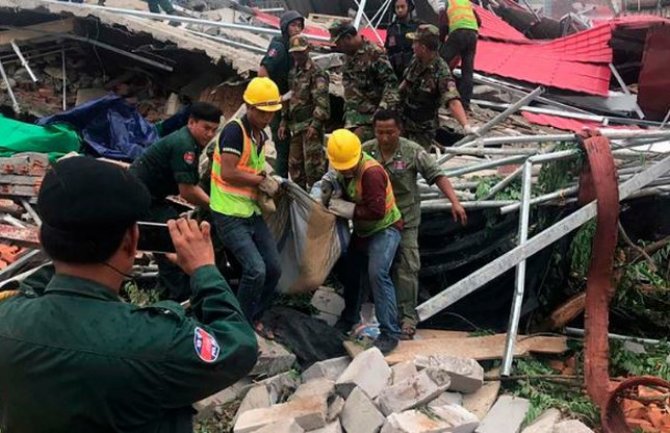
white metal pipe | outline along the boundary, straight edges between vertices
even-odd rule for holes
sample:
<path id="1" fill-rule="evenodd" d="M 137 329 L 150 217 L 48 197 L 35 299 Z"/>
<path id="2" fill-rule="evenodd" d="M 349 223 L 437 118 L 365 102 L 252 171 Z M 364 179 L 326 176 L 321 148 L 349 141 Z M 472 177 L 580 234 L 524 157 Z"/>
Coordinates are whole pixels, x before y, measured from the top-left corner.
<path id="1" fill-rule="evenodd" d="M 231 46 L 244 49 L 260 54 L 265 54 L 266 50 L 265 48 L 260 47 L 248 44 L 235 41 L 225 38 L 218 36 L 209 35 L 209 34 L 188 29 L 189 32 L 205 38 L 224 43 Z"/>
<path id="2" fill-rule="evenodd" d="M 63 79 L 62 88 L 63 86 L 62 93 L 62 107 L 63 111 L 67 111 L 67 87 L 66 64 L 66 60 L 65 51 L 64 48 L 61 52 L 62 62 L 62 73 Z"/>
<path id="3" fill-rule="evenodd" d="M 20 61 L 22 65 L 26 70 L 30 76 L 33 82 L 37 82 L 38 80 L 23 55 L 18 45 L 13 41 L 11 41 L 10 44 Z"/>
<path id="4" fill-rule="evenodd" d="M 364 10 L 367 0 L 362 0 L 359 2 L 356 0 L 354 0 L 358 7 L 358 9 L 354 20 L 353 25 L 357 30 L 360 29 L 360 25 L 362 18 L 365 13 Z"/>
<path id="5" fill-rule="evenodd" d="M 573 187 L 564 188 L 557 191 L 536 197 L 530 200 L 530 205 L 534 205 L 542 203 L 567 196 L 574 194 L 580 189 L 576 186 L 571 186 Z M 500 213 L 504 215 L 515 211 L 521 207 L 521 203 L 516 203 L 501 207 Z"/>

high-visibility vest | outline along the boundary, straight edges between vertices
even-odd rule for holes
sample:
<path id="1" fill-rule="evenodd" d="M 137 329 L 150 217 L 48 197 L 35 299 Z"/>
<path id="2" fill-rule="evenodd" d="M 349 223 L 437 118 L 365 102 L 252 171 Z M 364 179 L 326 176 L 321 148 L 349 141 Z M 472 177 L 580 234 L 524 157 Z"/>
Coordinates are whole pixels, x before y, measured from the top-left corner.
<path id="1" fill-rule="evenodd" d="M 353 202 L 357 204 L 361 203 L 363 190 L 362 181 L 363 174 L 369 169 L 373 167 L 380 167 L 386 179 L 385 213 L 383 218 L 379 220 L 353 220 L 354 232 L 361 237 L 368 237 L 389 227 L 401 219 L 401 213 L 396 205 L 391 182 L 386 172 L 380 164 L 373 158 L 364 152 L 362 167 L 358 172 L 357 176 L 345 183 L 347 195 Z"/>
<path id="2" fill-rule="evenodd" d="M 478 30 L 478 26 L 472 5 L 470 0 L 448 0 L 449 5 L 447 10 L 447 14 L 449 22 L 449 31 L 451 32 L 458 29 L 463 29 Z"/>
<path id="3" fill-rule="evenodd" d="M 221 178 L 220 134 L 215 145 L 211 175 L 210 208 L 214 211 L 224 215 L 245 218 L 261 213 L 257 200 L 258 191 L 256 187 L 233 185 Z M 265 157 L 263 149 L 259 154 L 256 146 L 252 141 L 240 119 L 232 120 L 240 125 L 243 135 L 243 149 L 236 169 L 254 174 L 260 174 L 265 164 Z"/>

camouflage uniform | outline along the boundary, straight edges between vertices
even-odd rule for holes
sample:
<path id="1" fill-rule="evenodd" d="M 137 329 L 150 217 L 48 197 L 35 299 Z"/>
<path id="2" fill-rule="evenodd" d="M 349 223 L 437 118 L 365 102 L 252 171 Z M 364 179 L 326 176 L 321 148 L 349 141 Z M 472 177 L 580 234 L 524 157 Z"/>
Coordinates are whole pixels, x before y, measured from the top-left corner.
<path id="1" fill-rule="evenodd" d="M 327 165 L 323 146 L 324 124 L 330 117 L 329 84 L 328 74 L 317 66 L 312 60 L 308 59 L 304 68 L 300 68 L 295 64 L 289 73 L 289 86 L 293 96 L 284 106 L 282 113 L 282 126 L 288 129 L 291 134 L 289 156 L 289 172 L 292 180 L 303 188 L 308 189 L 325 174 Z M 307 140 L 307 133 L 309 126 L 314 128 L 318 131 L 315 137 Z"/>
<path id="2" fill-rule="evenodd" d="M 364 40 L 361 48 L 353 56 L 347 56 L 342 70 L 345 102 L 344 107 L 344 114 L 345 128 L 352 130 L 362 126 L 364 130 L 360 141 L 364 141 L 374 138 L 374 134 L 372 126 L 372 118 L 377 108 L 392 109 L 399 104 L 398 83 L 397 78 L 387 56 L 382 49 L 366 40 Z"/>
<path id="3" fill-rule="evenodd" d="M 436 131 L 439 125 L 438 118 L 438 111 L 440 107 L 448 107 L 451 100 L 460 98 L 454 78 L 446 62 L 436 53 L 434 59 L 427 64 L 422 64 L 415 56 L 406 70 L 403 81 L 400 86 L 401 109 L 406 137 L 428 149 L 434 140 Z M 425 30 L 424 34 L 438 32 L 434 26 L 421 25 L 415 35 L 408 33 L 408 38 L 414 38 L 420 41 L 421 30 Z"/>
<path id="4" fill-rule="evenodd" d="M 391 160 L 384 161 L 377 139 L 371 140 L 363 144 L 363 150 L 383 165 L 388 174 L 391 181 L 397 205 L 403 216 L 404 228 L 401 234 L 401 239 L 393 270 L 393 280 L 396 291 L 399 318 L 403 326 L 407 325 L 416 326 L 418 319 L 416 312 L 419 285 L 418 280 L 418 275 L 420 268 L 420 260 L 418 240 L 418 230 L 421 218 L 420 195 L 416 176 L 420 174 L 429 184 L 433 184 L 444 173 L 432 156 L 416 143 L 401 137 L 396 151 Z"/>

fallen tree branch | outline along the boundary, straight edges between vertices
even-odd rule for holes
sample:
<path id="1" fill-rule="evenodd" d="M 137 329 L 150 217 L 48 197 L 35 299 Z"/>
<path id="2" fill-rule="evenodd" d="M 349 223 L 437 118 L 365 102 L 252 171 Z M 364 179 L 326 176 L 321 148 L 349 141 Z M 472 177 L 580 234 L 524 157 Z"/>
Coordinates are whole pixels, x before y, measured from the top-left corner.
<path id="1" fill-rule="evenodd" d="M 649 254 L 642 248 L 634 243 L 629 237 L 625 231 L 620 221 L 619 220 L 618 225 L 619 233 L 621 234 L 622 238 L 628 246 L 629 246 L 639 253 L 640 255 L 635 258 L 632 262 L 634 262 L 641 257 L 644 257 L 648 263 L 652 272 L 656 272 L 657 268 L 656 264 Z"/>

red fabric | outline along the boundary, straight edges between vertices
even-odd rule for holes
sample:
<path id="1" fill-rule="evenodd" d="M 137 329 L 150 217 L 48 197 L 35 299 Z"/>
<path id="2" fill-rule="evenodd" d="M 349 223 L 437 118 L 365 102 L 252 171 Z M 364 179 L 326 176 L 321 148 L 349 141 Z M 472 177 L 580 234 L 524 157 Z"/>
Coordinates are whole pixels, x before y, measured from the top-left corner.
<path id="1" fill-rule="evenodd" d="M 354 219 L 370 221 L 373 220 L 381 220 L 385 214 L 385 202 L 387 181 L 383 166 L 369 168 L 365 171 L 361 179 L 362 185 L 361 203 L 356 205 L 354 213 Z"/>

